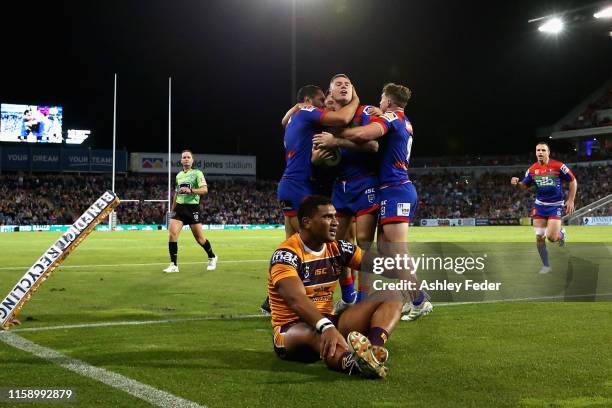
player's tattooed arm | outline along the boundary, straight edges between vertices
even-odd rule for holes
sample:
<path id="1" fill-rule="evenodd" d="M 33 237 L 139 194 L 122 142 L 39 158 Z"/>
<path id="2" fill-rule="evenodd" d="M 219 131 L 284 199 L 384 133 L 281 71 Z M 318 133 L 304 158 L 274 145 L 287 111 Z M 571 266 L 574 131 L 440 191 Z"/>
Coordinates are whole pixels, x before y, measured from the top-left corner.
<path id="1" fill-rule="evenodd" d="M 378 151 L 379 145 L 377 141 L 373 140 L 363 143 L 356 143 L 347 139 L 336 137 L 330 133 L 326 132 L 319 133 L 321 134 L 316 134 L 313 138 L 313 145 L 319 148 L 344 148 L 362 152 L 375 153 Z"/>

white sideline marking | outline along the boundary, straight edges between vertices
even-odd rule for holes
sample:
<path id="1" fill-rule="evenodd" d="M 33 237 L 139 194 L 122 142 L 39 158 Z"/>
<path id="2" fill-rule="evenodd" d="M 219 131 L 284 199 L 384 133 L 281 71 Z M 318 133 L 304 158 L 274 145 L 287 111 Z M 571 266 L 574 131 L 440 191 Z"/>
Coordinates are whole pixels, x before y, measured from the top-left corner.
<path id="1" fill-rule="evenodd" d="M 32 354 L 68 370 L 83 376 L 103 383 L 109 386 L 127 393 L 135 397 L 150 403 L 155 406 L 167 408 L 181 407 L 190 408 L 207 408 L 192 401 L 187 400 L 124 376 L 98 367 L 93 366 L 83 361 L 66 356 L 54 350 L 37 344 L 10 332 L 2 332 L 0 335 L 0 340 L 13 347 Z"/>
<path id="2" fill-rule="evenodd" d="M 79 268 L 97 268 L 110 267 L 133 266 L 145 266 L 168 265 L 169 262 L 163 262 L 159 263 L 133 263 L 111 264 L 98 264 L 90 265 L 86 264 L 78 265 L 61 265 L 58 269 Z M 255 259 L 251 260 L 221 260 L 217 262 L 221 264 L 228 263 L 238 263 L 261 262 L 269 262 L 271 259 Z M 32 265 L 27 266 L 0 267 L 0 270 L 6 270 L 27 269 Z M 200 261 L 198 262 L 180 262 L 180 265 L 207 264 L 207 261 Z"/>
<path id="3" fill-rule="evenodd" d="M 98 327 L 121 326 L 144 325 L 153 324 L 172 323 L 179 322 L 200 321 L 223 320 L 235 320 L 270 317 L 262 314 L 252 314 L 250 315 L 239 315 L 224 317 L 205 317 L 181 318 L 158 320 L 134 321 L 99 322 L 97 323 L 85 323 L 68 325 L 52 326 L 46 326 L 31 328 L 19 328 L 11 329 L 12 332 L 43 331 L 64 329 L 85 328 Z"/>
<path id="4" fill-rule="evenodd" d="M 554 296 L 532 297 L 520 298 L 500 299 L 477 301 L 457 302 L 437 303 L 433 303 L 435 307 L 456 306 L 476 304 L 486 304 L 508 302 L 520 302 L 531 301 L 550 300 L 572 298 L 582 298 L 595 296 L 599 297 L 603 297 L 612 296 L 612 293 L 602 293 L 598 294 L 569 295 L 559 296 Z"/>
<path id="5" fill-rule="evenodd" d="M 100 327 L 123 326 L 129 326 L 155 324 L 197 321 L 234 320 L 261 318 L 270 318 L 269 316 L 261 314 L 246 314 L 244 315 L 215 316 L 205 317 L 181 318 L 158 320 L 134 321 L 126 321 L 87 323 L 74 324 L 70 325 L 46 326 L 27 328 L 17 328 L 11 329 L 11 332 L 30 332 L 71 329 Z M 612 293 L 602 293 L 600 294 L 590 294 L 578 295 L 556 296 L 533 297 L 521 298 L 499 299 L 478 301 L 458 302 L 434 303 L 434 307 L 438 307 L 459 306 L 476 304 L 490 304 L 508 302 L 520 302 L 574 298 L 581 298 L 594 296 L 603 297 L 612 296 Z"/>

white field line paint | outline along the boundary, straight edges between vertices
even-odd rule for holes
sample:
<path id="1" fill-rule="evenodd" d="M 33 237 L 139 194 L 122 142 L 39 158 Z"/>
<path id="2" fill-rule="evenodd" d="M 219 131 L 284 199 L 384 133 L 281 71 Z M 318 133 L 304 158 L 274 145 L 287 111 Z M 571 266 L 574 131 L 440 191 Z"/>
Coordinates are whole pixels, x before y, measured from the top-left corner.
<path id="1" fill-rule="evenodd" d="M 163 262 L 159 263 L 133 263 L 111 264 L 98 264 L 90 265 L 86 264 L 78 265 L 61 265 L 58 269 L 83 268 L 97 268 L 112 267 L 135 266 L 145 266 L 168 265 L 168 262 Z M 270 259 L 255 259 L 251 260 L 222 260 L 218 261 L 219 264 L 232 263 L 266 262 L 270 262 Z M 1 267 L 0 266 L 0 270 L 8 270 L 27 269 L 32 265 L 27 266 Z M 180 262 L 180 266 L 181 265 L 207 264 L 207 261 L 200 261 L 198 262 Z"/>
<path id="2" fill-rule="evenodd" d="M 105 384 L 111 387 L 125 392 L 135 397 L 145 401 L 155 406 L 166 408 L 173 408 L 177 407 L 186 408 L 204 408 L 206 407 L 191 401 L 187 400 L 124 376 L 98 367 L 93 366 L 83 361 L 66 356 L 54 350 L 37 344 L 10 332 L 2 332 L 0 335 L 0 340 L 9 345 L 20 350 L 27 352 L 57 365 L 68 370 L 83 376 Z"/>
<path id="3" fill-rule="evenodd" d="M 481 304 L 486 304 L 508 302 L 522 302 L 531 301 L 550 300 L 567 299 L 569 298 L 574 299 L 585 298 L 594 296 L 601 297 L 607 297 L 612 296 L 612 293 L 601 293 L 597 294 L 568 295 L 560 296 L 554 296 L 532 297 L 521 298 L 499 299 L 478 301 L 458 302 L 434 303 L 435 307 L 458 306 L 464 305 Z"/>
<path id="4" fill-rule="evenodd" d="M 181 318 L 158 320 L 132 321 L 101 322 L 95 323 L 87 323 L 67 325 L 37 327 L 33 328 L 17 328 L 9 330 L 12 332 L 43 331 L 82 328 L 118 326 L 122 326 L 145 325 L 181 322 L 200 321 L 233 320 L 249 319 L 265 317 L 270 317 L 262 314 L 251 314 L 249 315 L 236 315 L 224 317 L 205 317 Z"/>
<path id="5" fill-rule="evenodd" d="M 95 264 L 87 265 L 89 264 L 75 265 L 61 265 L 58 269 L 89 268 L 101 268 L 110 267 L 133 266 L 152 266 L 167 265 L 169 262 L 159 262 L 155 263 L 132 263 L 110 264 Z M 271 260 L 269 259 L 258 259 L 236 260 L 220 260 L 217 262 L 221 264 L 230 263 L 238 263 L 261 262 L 268 262 Z M 0 270 L 16 270 L 29 268 L 31 265 L 22 266 L 0 267 Z M 180 262 L 180 265 L 189 265 L 206 264 L 208 261 L 199 261 L 195 262 Z M 582 249 L 574 249 L 578 251 Z"/>
<path id="6" fill-rule="evenodd" d="M 167 319 L 161 320 L 135 321 L 102 322 L 94 323 L 85 323 L 68 325 L 50 326 L 46 326 L 30 328 L 17 328 L 11 329 L 11 332 L 31 332 L 57 330 L 100 327 L 145 325 L 182 322 L 201 321 L 236 320 L 262 318 L 269 318 L 269 316 L 261 314 L 247 314 L 243 315 L 230 315 L 226 317 L 221 316 Z M 434 303 L 435 307 L 461 306 L 467 305 L 490 304 L 508 302 L 520 302 L 563 299 L 570 298 L 582 298 L 594 296 L 601 297 L 607 297 L 612 296 L 612 293 L 603 293 L 599 294 L 589 294 L 579 295 L 557 296 L 534 297 L 503 299 L 478 301 L 462 302 Z"/>

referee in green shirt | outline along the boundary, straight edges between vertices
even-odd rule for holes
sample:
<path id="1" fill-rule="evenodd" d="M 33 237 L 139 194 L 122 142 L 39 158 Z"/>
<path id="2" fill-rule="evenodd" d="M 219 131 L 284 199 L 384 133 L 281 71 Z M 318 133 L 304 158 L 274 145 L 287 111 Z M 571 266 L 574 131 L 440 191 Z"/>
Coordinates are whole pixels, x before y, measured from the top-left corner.
<path id="1" fill-rule="evenodd" d="M 208 193 L 206 181 L 201 170 L 192 168 L 193 162 L 193 153 L 189 150 L 183 150 L 181 156 L 181 163 L 184 169 L 176 175 L 176 188 L 171 209 L 172 215 L 169 225 L 169 251 L 171 264 L 163 271 L 167 273 L 174 273 L 179 272 L 177 261 L 178 253 L 178 238 L 184 224 L 189 225 L 194 237 L 206 252 L 208 256 L 208 261 L 207 270 L 215 270 L 218 258 L 213 251 L 210 242 L 204 237 L 201 224 L 200 205 L 200 196 Z"/>

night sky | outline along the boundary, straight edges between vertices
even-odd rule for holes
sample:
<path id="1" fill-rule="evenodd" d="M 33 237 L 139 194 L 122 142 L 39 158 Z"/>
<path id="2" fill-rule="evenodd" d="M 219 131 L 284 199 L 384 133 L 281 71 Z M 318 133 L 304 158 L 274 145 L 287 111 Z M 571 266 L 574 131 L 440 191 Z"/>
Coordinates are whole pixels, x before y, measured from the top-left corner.
<path id="1" fill-rule="evenodd" d="M 167 76 L 173 77 L 173 151 L 188 147 L 198 153 L 257 154 L 259 177 L 279 178 L 283 165 L 281 116 L 295 102 L 291 90 L 291 0 L 156 1 L 129 1 L 29 2 L 3 2 L 0 18 L 2 45 L 0 103 L 64 105 L 64 128 L 92 129 L 92 147 L 109 148 L 112 144 L 113 73 L 118 73 L 118 147 L 133 151 L 167 151 Z M 578 22 L 558 38 L 542 35 L 528 19 L 583 6 L 594 2 L 560 1 L 325 0 L 296 0 L 297 86 L 311 83 L 326 87 L 332 74 L 346 72 L 355 84 L 363 103 L 378 104 L 383 83 L 394 81 L 409 86 L 414 92 L 406 110 L 415 127 L 414 157 L 456 154 L 517 153 L 533 149 L 536 127 L 552 124 L 612 76 L 612 22 Z"/>

